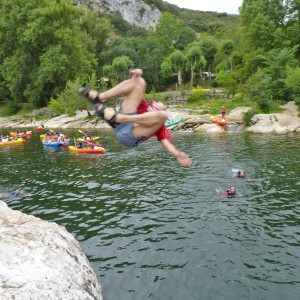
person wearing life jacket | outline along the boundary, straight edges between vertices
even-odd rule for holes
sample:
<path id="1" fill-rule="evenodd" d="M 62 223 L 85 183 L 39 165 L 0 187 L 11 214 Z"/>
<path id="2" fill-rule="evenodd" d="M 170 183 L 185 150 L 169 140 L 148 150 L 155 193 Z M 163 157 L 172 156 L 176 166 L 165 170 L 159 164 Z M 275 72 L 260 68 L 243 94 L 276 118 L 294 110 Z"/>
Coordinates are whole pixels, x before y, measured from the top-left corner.
<path id="1" fill-rule="evenodd" d="M 231 198 L 235 197 L 236 193 L 236 189 L 233 187 L 231 187 L 225 191 L 225 194 L 227 198 Z"/>
<path id="2" fill-rule="evenodd" d="M 240 172 L 239 170 L 235 177 L 240 178 L 246 178 L 246 172 L 244 170 L 240 170 Z"/>
<path id="3" fill-rule="evenodd" d="M 88 140 L 92 139 L 91 138 L 86 130 L 83 135 L 83 139 Z"/>
<path id="4" fill-rule="evenodd" d="M 222 120 L 225 120 L 226 110 L 226 109 L 223 105 L 221 109 L 221 114 Z"/>

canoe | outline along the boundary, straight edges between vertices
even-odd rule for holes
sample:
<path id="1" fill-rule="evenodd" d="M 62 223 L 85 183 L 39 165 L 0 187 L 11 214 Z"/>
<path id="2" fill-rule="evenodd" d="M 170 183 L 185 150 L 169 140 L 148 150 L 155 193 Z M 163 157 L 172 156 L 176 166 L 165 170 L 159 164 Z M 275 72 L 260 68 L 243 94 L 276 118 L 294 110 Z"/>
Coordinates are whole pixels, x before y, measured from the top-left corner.
<path id="1" fill-rule="evenodd" d="M 27 131 L 26 133 L 22 132 L 18 133 L 14 132 L 10 132 L 10 135 L 13 136 L 23 137 L 26 136 L 31 136 L 33 134 L 32 131 Z"/>
<path id="2" fill-rule="evenodd" d="M 98 147 L 94 149 L 88 148 L 77 148 L 73 146 L 68 146 L 68 148 L 71 152 L 84 153 L 90 153 L 101 154 L 105 153 L 105 149 L 102 147 Z"/>
<path id="3" fill-rule="evenodd" d="M 211 122 L 215 123 L 221 126 L 226 126 L 228 123 L 227 124 L 226 120 L 222 120 L 222 119 L 215 116 L 211 116 L 210 118 Z"/>
<path id="4" fill-rule="evenodd" d="M 165 122 L 165 126 L 168 127 L 172 126 L 173 125 L 179 124 L 179 123 L 183 122 L 184 118 L 182 117 L 183 118 L 176 119 L 171 121 Z"/>
<path id="5" fill-rule="evenodd" d="M 21 144 L 26 143 L 26 140 L 20 139 L 16 140 L 15 140 L 7 142 L 0 142 L 0 146 L 13 145 L 17 144 Z"/>
<path id="6" fill-rule="evenodd" d="M 61 145 L 57 142 L 53 142 L 49 143 L 47 142 L 43 142 L 43 145 L 47 147 L 58 147 Z"/>
<path id="7" fill-rule="evenodd" d="M 42 126 L 39 126 L 35 129 L 39 131 L 43 130 L 43 127 Z"/>

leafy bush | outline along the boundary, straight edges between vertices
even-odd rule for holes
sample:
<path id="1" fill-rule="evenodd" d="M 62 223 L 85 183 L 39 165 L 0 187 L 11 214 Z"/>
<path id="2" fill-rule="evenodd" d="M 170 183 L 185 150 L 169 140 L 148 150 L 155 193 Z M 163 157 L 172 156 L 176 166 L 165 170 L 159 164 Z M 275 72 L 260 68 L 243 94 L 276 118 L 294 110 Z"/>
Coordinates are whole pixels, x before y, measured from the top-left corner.
<path id="1" fill-rule="evenodd" d="M 19 111 L 20 107 L 18 103 L 14 101 L 5 101 L 4 104 L 4 109 L 2 111 L 2 115 L 5 116 L 10 116 L 15 114 Z"/>
<path id="2" fill-rule="evenodd" d="M 251 122 L 252 117 L 257 114 L 259 113 L 256 110 L 252 109 L 244 113 L 243 120 L 244 124 L 247 126 L 249 126 Z"/>
<path id="3" fill-rule="evenodd" d="M 208 95 L 202 87 L 198 87 L 193 89 L 192 89 L 188 98 L 187 101 L 188 104 L 193 104 L 202 102 L 208 99 L 209 97 Z"/>
<path id="4" fill-rule="evenodd" d="M 52 98 L 51 99 L 48 106 L 51 112 L 52 112 L 57 115 L 61 115 L 65 113 L 65 109 L 62 103 Z"/>

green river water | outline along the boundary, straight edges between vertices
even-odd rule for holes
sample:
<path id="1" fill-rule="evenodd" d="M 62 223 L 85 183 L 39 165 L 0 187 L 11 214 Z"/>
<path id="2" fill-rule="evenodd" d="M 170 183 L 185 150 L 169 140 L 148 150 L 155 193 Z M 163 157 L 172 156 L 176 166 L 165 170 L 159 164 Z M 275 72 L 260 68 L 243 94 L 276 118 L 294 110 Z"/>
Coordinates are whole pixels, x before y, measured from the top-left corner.
<path id="1" fill-rule="evenodd" d="M 78 240 L 102 286 L 104 300 L 200 300 L 280 299 L 289 300 L 299 299 L 300 291 L 300 135 L 265 135 L 238 133 L 213 134 L 175 133 L 177 146 L 191 155 L 194 160 L 194 166 L 187 170 L 182 168 L 152 139 L 136 149 L 127 149 L 120 145 L 111 131 L 94 131 L 99 137 L 107 152 L 103 155 L 94 155 L 70 153 L 65 147 L 58 150 L 43 148 L 37 132 L 25 145 L 0 147 L 0 159 L 1 163 L 0 188 L 6 193 L 18 185 L 24 193 L 20 199 L 7 199 L 7 203 L 11 208 L 63 225 Z M 237 188 L 240 195 L 230 201 L 219 193 L 232 185 Z M 249 176 L 248 180 L 233 178 L 233 169 L 244 169 Z M 63 131 L 72 137 L 80 135 L 76 130 Z M 6 134 L 10 129 L 1 129 L 1 133 Z"/>

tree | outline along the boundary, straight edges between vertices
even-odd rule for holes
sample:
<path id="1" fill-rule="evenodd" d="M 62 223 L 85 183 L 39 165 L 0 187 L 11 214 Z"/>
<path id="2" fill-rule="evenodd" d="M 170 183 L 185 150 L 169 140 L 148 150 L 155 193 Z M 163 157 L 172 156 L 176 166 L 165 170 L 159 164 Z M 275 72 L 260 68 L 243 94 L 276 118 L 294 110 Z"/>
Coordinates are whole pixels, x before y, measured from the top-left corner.
<path id="1" fill-rule="evenodd" d="M 189 48 L 187 52 L 187 59 L 188 59 L 191 72 L 190 75 L 190 90 L 193 86 L 194 74 L 196 66 L 199 65 L 203 65 L 204 61 L 204 56 L 203 58 L 202 53 L 199 46 L 194 46 L 190 48 Z"/>
<path id="2" fill-rule="evenodd" d="M 176 72 L 178 80 L 179 89 L 181 89 L 182 85 L 182 72 L 186 62 L 186 57 L 183 52 L 182 52 L 179 50 L 175 50 L 169 57 L 170 62 L 173 70 Z"/>
<path id="3" fill-rule="evenodd" d="M 128 57 L 126 56 L 123 56 L 115 58 L 112 64 L 112 71 L 114 75 L 115 78 L 119 81 L 121 81 L 125 79 L 128 75 L 128 70 L 132 68 L 133 68 L 134 64 L 132 60 Z"/>
<path id="4" fill-rule="evenodd" d="M 289 89 L 290 87 L 294 93 L 295 96 L 298 103 L 299 103 L 300 97 L 300 80 L 299 82 L 300 74 L 300 67 L 293 68 L 289 67 L 287 69 L 287 76 L 285 80 L 285 83 Z"/>
<path id="5" fill-rule="evenodd" d="M 219 85 L 222 86 L 226 88 L 228 92 L 228 96 L 233 95 L 235 94 L 236 82 L 233 72 L 230 72 L 230 73 L 223 70 L 221 70 L 216 76 L 216 80 Z"/>
<path id="6" fill-rule="evenodd" d="M 121 57 L 116 57 L 111 65 L 105 65 L 103 68 L 103 75 L 108 76 L 112 81 L 116 83 L 121 81 L 125 79 L 128 75 L 128 70 L 134 66 L 133 62 L 129 57 L 125 56 L 119 56 Z"/>
<path id="7" fill-rule="evenodd" d="M 176 46 L 180 44 L 180 38 L 182 31 L 183 33 L 184 27 L 182 21 L 181 21 L 173 15 L 169 13 L 163 13 L 158 22 L 153 33 L 153 36 L 163 45 L 164 51 L 164 55 L 166 56 L 168 55 L 176 49 Z"/>
<path id="8" fill-rule="evenodd" d="M 224 53 L 227 57 L 229 64 L 231 73 L 233 70 L 233 59 L 232 55 L 234 47 L 234 44 L 232 40 L 230 40 L 226 39 L 228 40 L 223 40 L 220 45 L 220 49 L 222 53 Z"/>
<path id="9" fill-rule="evenodd" d="M 97 66 L 94 54 L 87 50 L 86 44 L 92 45 L 90 38 L 81 31 L 78 23 L 83 9 L 75 7 L 70 0 L 63 0 L 59 1 L 53 0 L 29 0 L 25 2 L 21 0 L 2 0 L 0 8 L 0 27 L 1 31 L 0 40 L 0 54 L 1 75 L 13 100 L 28 101 L 37 106 L 42 106 L 48 103 L 49 99 L 59 94 L 64 88 L 68 80 L 73 80 L 77 77 L 85 77 Z"/>
<path id="10" fill-rule="evenodd" d="M 213 39 L 209 37 L 206 37 L 200 40 L 200 46 L 201 50 L 206 62 L 208 72 L 211 73 L 212 68 L 217 50 L 217 44 Z"/>

